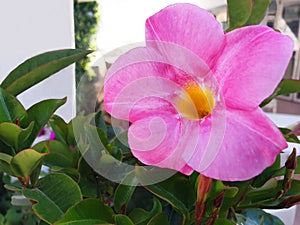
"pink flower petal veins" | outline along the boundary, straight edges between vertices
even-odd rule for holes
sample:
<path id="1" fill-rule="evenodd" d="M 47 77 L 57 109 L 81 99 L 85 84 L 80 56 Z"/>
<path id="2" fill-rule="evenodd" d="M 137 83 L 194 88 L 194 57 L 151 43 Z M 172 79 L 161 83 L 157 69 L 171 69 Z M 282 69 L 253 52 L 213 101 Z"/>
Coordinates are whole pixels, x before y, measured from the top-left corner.
<path id="1" fill-rule="evenodd" d="M 226 129 L 222 145 L 215 159 L 208 168 L 203 171 L 199 170 L 200 165 L 197 159 L 203 157 L 198 154 L 202 151 L 195 151 L 193 157 L 191 157 L 188 163 L 191 167 L 207 176 L 223 180 L 236 181 L 248 179 L 257 175 L 265 168 L 273 163 L 278 153 L 283 149 L 287 147 L 287 143 L 276 126 L 265 116 L 261 109 L 258 109 L 254 111 L 232 110 L 228 110 L 226 114 L 227 122 Z M 210 139 L 210 133 L 211 125 L 209 120 L 206 120 L 202 125 L 200 134 L 202 138 L 199 141 L 197 148 L 200 149 L 205 149 L 207 144 Z"/>
<path id="2" fill-rule="evenodd" d="M 282 78 L 293 52 L 293 42 L 289 37 L 276 32 L 270 28 L 263 26 L 250 26 L 235 30 L 226 34 L 226 43 L 222 54 L 213 68 L 214 73 L 223 89 L 224 98 L 226 98 L 226 102 L 230 107 L 247 110 L 252 110 L 256 107 L 266 98 L 272 93 Z"/>
<path id="3" fill-rule="evenodd" d="M 222 29 L 221 24 L 217 22 L 212 14 L 205 10 L 191 4 L 175 4 L 167 7 L 149 18 L 146 22 L 146 41 L 163 41 L 177 44 L 190 50 L 193 52 L 207 63 L 207 65 L 212 66 L 216 58 L 220 54 L 223 47 L 224 33 Z"/>
<path id="4" fill-rule="evenodd" d="M 173 169 L 188 174 L 192 174 L 193 168 L 189 167 L 181 156 L 188 146 L 194 149 L 195 145 L 196 147 L 198 136 L 195 134 L 199 127 L 194 125 L 196 123 L 190 123 L 185 124 L 185 122 L 175 117 L 171 117 L 167 114 L 163 116 L 148 118 L 135 122 L 129 129 L 129 144 L 134 155 L 144 163 L 150 165 L 154 165 L 163 168 Z M 195 137 L 191 141 L 191 134 Z"/>

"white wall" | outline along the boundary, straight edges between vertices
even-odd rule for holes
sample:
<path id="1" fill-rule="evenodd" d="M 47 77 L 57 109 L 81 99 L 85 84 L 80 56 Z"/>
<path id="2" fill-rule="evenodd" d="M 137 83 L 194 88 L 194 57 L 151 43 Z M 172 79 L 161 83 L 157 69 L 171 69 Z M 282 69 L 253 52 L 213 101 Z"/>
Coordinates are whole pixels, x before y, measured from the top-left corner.
<path id="1" fill-rule="evenodd" d="M 64 48 L 74 48 L 73 15 L 73 0 L 12 0 L 14 1 L 4 0 L 0 2 L 0 82 L 5 78 L 7 74 L 19 64 L 28 58 L 46 51 L 54 50 Z M 68 97 L 67 103 L 58 110 L 59 114 L 67 120 L 74 116 L 75 103 L 74 99 L 75 87 L 74 67 L 72 66 L 67 68 L 20 95 L 19 98 L 23 104 L 27 107 L 43 99 Z"/>
<path id="2" fill-rule="evenodd" d="M 101 17 L 97 39 L 97 46 L 102 53 L 106 53 L 124 45 L 144 41 L 145 37 L 145 23 L 146 19 L 165 7 L 171 4 L 182 2 L 194 4 L 206 9 L 212 9 L 226 4 L 226 0 L 155 0 L 101 0 L 99 1 L 101 13 Z"/>

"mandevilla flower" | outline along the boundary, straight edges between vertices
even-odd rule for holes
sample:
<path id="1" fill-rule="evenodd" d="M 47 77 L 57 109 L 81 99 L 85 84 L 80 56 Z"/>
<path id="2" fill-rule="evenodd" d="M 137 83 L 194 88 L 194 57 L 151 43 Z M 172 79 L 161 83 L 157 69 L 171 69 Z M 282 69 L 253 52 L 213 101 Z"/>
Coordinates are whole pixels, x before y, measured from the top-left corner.
<path id="1" fill-rule="evenodd" d="M 113 117 L 131 122 L 128 132 L 128 142 L 133 154 L 144 164 L 177 170 L 188 175 L 195 171 L 212 178 L 232 181 L 248 179 L 257 175 L 273 163 L 278 153 L 288 146 L 277 128 L 264 114 L 258 105 L 272 93 L 282 78 L 293 51 L 293 43 L 290 38 L 265 26 L 249 26 L 225 33 L 212 14 L 196 6 L 189 4 L 174 4 L 155 14 L 146 21 L 146 46 L 133 49 L 119 58 L 108 71 L 104 86 L 104 96 L 105 108 Z"/>

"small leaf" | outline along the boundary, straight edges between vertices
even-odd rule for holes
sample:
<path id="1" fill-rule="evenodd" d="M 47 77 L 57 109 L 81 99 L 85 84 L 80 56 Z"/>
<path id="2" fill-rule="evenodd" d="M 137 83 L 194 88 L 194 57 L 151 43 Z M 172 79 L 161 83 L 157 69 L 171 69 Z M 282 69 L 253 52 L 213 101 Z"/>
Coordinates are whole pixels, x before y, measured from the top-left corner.
<path id="1" fill-rule="evenodd" d="M 114 196 L 114 205 L 115 211 L 119 213 L 123 206 L 125 206 L 127 207 L 129 202 L 138 183 L 137 179 L 134 173 L 132 172 L 125 178 L 124 183 L 126 183 L 126 185 L 120 184 L 116 189 Z"/>
<path id="2" fill-rule="evenodd" d="M 252 11 L 252 0 L 242 0 L 244 1 L 238 0 L 227 0 L 228 9 L 229 19 L 229 30 L 232 30 L 236 28 L 240 27 L 245 24 L 249 19 L 251 15 Z"/>
<path id="3" fill-rule="evenodd" d="M 285 138 L 287 142 L 298 143 L 300 143 L 300 141 L 298 137 L 294 134 L 293 133 L 290 129 L 286 128 L 279 128 L 281 132 Z"/>
<path id="4" fill-rule="evenodd" d="M 55 73 L 84 57 L 92 52 L 88 50 L 70 49 L 66 49 L 62 50 L 58 50 L 44 53 L 33 57 L 27 60 L 21 64 L 11 72 L 5 79 L 0 86 L 8 92 L 15 96 L 19 94 L 50 76 Z"/>
<path id="5" fill-rule="evenodd" d="M 31 147 L 32 144 L 42 129 L 46 124 L 49 120 L 50 118 L 57 109 L 66 102 L 66 98 L 62 98 L 64 99 L 50 99 L 39 102 L 31 107 L 27 110 L 28 116 L 28 120 L 22 120 L 21 123 L 22 127 L 27 127 L 33 120 L 34 122 L 34 127 L 32 132 L 30 136 L 27 141 L 24 142 L 22 146 L 23 148 L 27 148 Z"/>
<path id="6" fill-rule="evenodd" d="M 24 196 L 37 202 L 33 206 L 33 211 L 37 214 L 39 218 L 51 224 L 59 220 L 68 209 L 76 203 L 82 200 L 82 196 L 79 188 L 76 182 L 68 176 L 64 174 L 49 174 L 38 181 L 36 188 L 30 189 L 23 189 L 22 192 Z"/>
<path id="7" fill-rule="evenodd" d="M 53 129 L 54 132 L 57 139 L 67 144 L 66 142 L 68 135 L 68 129 L 67 125 L 63 119 L 57 115 L 53 115 L 49 121 L 52 129 Z"/>
<path id="8" fill-rule="evenodd" d="M 44 161 L 45 166 L 54 167 L 69 168 L 73 168 L 77 167 L 79 156 L 76 151 L 72 150 L 71 151 L 69 146 L 59 141 L 55 140 L 51 140 L 49 141 L 45 141 L 37 143 L 36 145 L 31 147 L 39 152 L 45 152 L 49 153 L 45 156 Z"/>
<path id="9" fill-rule="evenodd" d="M 211 190 L 208 196 L 208 199 L 213 199 L 217 198 L 222 191 L 226 190 L 224 198 L 231 198 L 235 197 L 238 192 L 238 188 L 236 187 L 227 186 L 222 183 L 223 182 L 219 180 L 215 180 L 213 183 Z"/>
<path id="10" fill-rule="evenodd" d="M 168 225 L 169 223 L 167 215 L 164 213 L 160 213 L 156 215 L 146 224 L 149 225 Z"/>
<path id="11" fill-rule="evenodd" d="M 27 117 L 27 115 L 26 111 L 23 106 L 16 98 L 5 91 L 1 88 L 0 89 L 0 122 L 10 122 L 14 123 L 18 120 L 21 120 Z"/>
<path id="12" fill-rule="evenodd" d="M 266 14 L 266 12 L 269 6 L 270 2 L 270 0 L 254 0 L 253 3 L 253 7 L 251 15 L 247 22 L 247 25 L 255 25 L 260 23 L 263 19 Z"/>
<path id="13" fill-rule="evenodd" d="M 101 201 L 97 199 L 88 199 L 86 200 L 80 201 L 80 202 L 70 208 L 63 217 L 63 218 L 58 221 L 59 222 L 54 223 L 54 225 L 90 225 L 101 224 L 114 223 L 113 218 L 114 214 L 111 208 L 107 206 Z"/>
<path id="14" fill-rule="evenodd" d="M 270 102 L 276 97 L 282 95 L 286 95 L 294 93 L 299 93 L 300 91 L 300 82 L 299 80 L 285 79 L 281 81 L 278 86 L 275 90 L 272 95 L 263 101 L 260 105 L 260 107 L 262 107 L 266 105 Z"/>
<path id="15" fill-rule="evenodd" d="M 124 215 L 118 214 L 120 215 L 115 215 L 115 225 L 135 225 L 130 219 L 130 218 Z"/>
<path id="16" fill-rule="evenodd" d="M 20 152 L 12 158 L 11 163 L 11 169 L 13 173 L 14 176 L 22 177 L 24 178 L 29 177 L 29 176 L 34 169 L 38 166 L 43 159 L 45 155 L 45 153 L 40 153 L 32 149 L 27 149 Z"/>
<path id="17" fill-rule="evenodd" d="M 34 126 L 34 122 L 30 123 L 28 127 L 25 129 L 23 129 L 17 125 L 13 123 L 3 122 L 5 123 L 0 123 L 0 140 L 4 142 L 7 145 L 14 148 L 14 149 L 19 150 L 19 146 L 20 142 L 26 141 L 30 135 L 32 131 Z"/>
<path id="18" fill-rule="evenodd" d="M 0 153 L 0 173 L 3 172 L 8 173 L 6 174 L 12 175 L 11 169 L 10 167 L 10 163 L 13 157 L 9 155 L 4 153 Z"/>

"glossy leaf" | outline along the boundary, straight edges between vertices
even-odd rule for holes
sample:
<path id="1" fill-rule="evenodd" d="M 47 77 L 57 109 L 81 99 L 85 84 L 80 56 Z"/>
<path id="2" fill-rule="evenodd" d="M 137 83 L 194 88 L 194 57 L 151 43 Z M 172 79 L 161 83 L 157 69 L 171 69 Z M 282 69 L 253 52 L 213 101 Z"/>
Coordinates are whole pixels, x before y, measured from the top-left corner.
<path id="1" fill-rule="evenodd" d="M 27 117 L 27 115 L 26 111 L 23 106 L 16 98 L 5 91 L 1 88 L 0 89 L 0 122 L 9 122 L 16 123 L 17 120 L 21 120 Z"/>
<path id="2" fill-rule="evenodd" d="M 23 177 L 25 178 L 29 176 L 35 168 L 37 168 L 45 156 L 45 153 L 40 153 L 32 149 L 27 149 L 20 152 L 11 159 L 11 172 L 12 170 L 14 176 Z"/>
<path id="3" fill-rule="evenodd" d="M 160 213 L 156 215 L 146 224 L 149 225 L 168 225 L 169 223 L 167 215 L 164 213 Z"/>
<path id="4" fill-rule="evenodd" d="M 135 225 L 143 225 L 147 224 L 150 219 L 155 215 L 162 212 L 162 208 L 161 204 L 159 200 L 155 198 L 153 198 L 153 207 L 150 212 L 140 208 L 136 208 L 131 211 L 133 212 L 130 212 L 129 216 L 132 221 L 133 221 Z"/>
<path id="5" fill-rule="evenodd" d="M 49 122 L 54 132 L 57 139 L 66 144 L 67 144 L 68 134 L 68 128 L 66 123 L 62 118 L 57 115 L 53 115 L 50 119 Z"/>
<path id="6" fill-rule="evenodd" d="M 22 147 L 25 148 L 31 147 L 31 146 L 33 142 L 46 124 L 57 109 L 66 102 L 66 98 L 62 98 L 64 99 L 50 99 L 39 102 L 31 107 L 27 110 L 28 116 L 28 120 L 23 120 L 22 119 L 21 124 L 23 127 L 27 127 L 33 120 L 34 122 L 34 127 L 32 132 L 28 140 L 23 143 Z"/>
<path id="7" fill-rule="evenodd" d="M 245 216 L 246 220 L 243 224 L 246 225 L 284 225 L 284 223 L 277 217 L 268 213 L 267 213 L 261 209 L 247 209 L 242 212 L 242 215 Z"/>
<path id="8" fill-rule="evenodd" d="M 189 208 L 193 206 L 195 198 L 194 190 L 193 185 L 189 182 L 187 178 L 179 174 L 177 174 L 166 180 L 156 184 L 150 185 L 145 186 L 145 188 L 160 198 L 169 203 L 182 214 L 185 218 L 189 217 Z M 144 181 L 149 179 L 147 177 L 149 172 L 137 167 L 136 172 L 139 182 L 143 185 Z"/>
<path id="9" fill-rule="evenodd" d="M 78 152 L 71 150 L 69 146 L 59 141 L 55 140 L 52 140 L 48 141 L 44 141 L 39 143 L 32 147 L 32 148 L 37 150 L 39 152 L 45 152 L 49 153 L 45 156 L 44 160 L 44 164 L 50 167 L 54 167 L 69 168 L 73 168 L 77 167 L 78 162 L 79 158 Z"/>
<path id="10" fill-rule="evenodd" d="M 212 185 L 211 190 L 208 196 L 208 199 L 215 199 L 221 192 L 225 190 L 225 198 L 231 198 L 235 197 L 238 192 L 238 188 L 236 187 L 227 186 L 222 183 L 223 182 L 219 180 L 215 180 Z"/>
<path id="11" fill-rule="evenodd" d="M 29 136 L 30 136 L 34 126 L 34 122 L 30 123 L 28 127 L 25 129 L 23 129 L 17 125 L 13 123 L 3 122 L 5 123 L 0 123 L 0 140 L 4 142 L 7 145 L 14 148 L 14 149 L 18 150 L 20 143 L 27 140 Z"/>
<path id="12" fill-rule="evenodd" d="M 82 196 L 79 188 L 76 182 L 66 175 L 62 174 L 50 174 L 39 180 L 36 187 L 32 189 L 23 189 L 22 191 L 23 195 L 32 200 L 36 202 L 33 206 L 33 211 L 37 214 L 39 218 L 51 224 L 52 224 L 60 219 L 68 209 L 76 203 L 82 200 Z"/>
<path id="13" fill-rule="evenodd" d="M 97 175 L 94 171 L 88 164 L 84 159 L 85 158 L 80 158 L 79 165 L 79 170 L 78 168 L 79 174 L 79 180 L 78 185 L 79 185 L 83 196 L 85 197 L 94 198 L 98 197 L 98 182 L 96 178 Z"/>
<path id="14" fill-rule="evenodd" d="M 113 218 L 114 214 L 111 208 L 107 206 L 101 201 L 97 199 L 88 199 L 86 200 L 80 201 L 80 202 L 70 208 L 66 213 L 58 222 L 54 223 L 54 225 L 70 225 L 68 224 L 77 225 L 87 225 L 104 224 L 108 224 L 108 223 L 112 224 L 114 223 Z"/>
<path id="15" fill-rule="evenodd" d="M 15 96 L 19 94 L 38 83 L 64 68 L 84 57 L 92 52 L 88 50 L 70 49 L 66 49 L 62 50 L 58 50 L 44 53 L 33 57 L 27 60 L 21 64 L 11 72 L 5 79 L 0 86 L 8 92 Z"/>
<path id="16" fill-rule="evenodd" d="M 124 215 L 118 214 L 120 215 L 116 215 L 115 218 L 115 225 L 135 225 L 130 219 L 130 218 Z"/>
<path id="17" fill-rule="evenodd" d="M 268 104 L 272 100 L 276 97 L 282 95 L 286 95 L 294 93 L 299 93 L 300 91 L 300 82 L 299 80 L 285 79 L 280 82 L 278 86 L 272 94 L 272 95 L 263 101 L 260 105 L 260 107 L 262 107 Z"/>
<path id="18" fill-rule="evenodd" d="M 8 174 L 12 175 L 11 169 L 10 167 L 10 163 L 13 157 L 10 155 L 4 153 L 0 153 L 0 173 L 3 172 L 7 173 Z"/>
<path id="19" fill-rule="evenodd" d="M 252 10 L 251 15 L 247 22 L 247 25 L 255 25 L 260 23 L 263 19 L 266 14 L 266 12 L 269 6 L 270 2 L 270 0 L 254 0 L 253 2 L 253 6 Z"/>
<path id="20" fill-rule="evenodd" d="M 238 0 L 227 0 L 228 9 L 229 21 L 229 29 L 231 30 L 241 26 L 245 24 L 249 19 L 251 15 L 252 11 L 252 0 L 242 0 L 244 1 Z"/>
<path id="21" fill-rule="evenodd" d="M 127 185 L 120 184 L 116 189 L 115 191 L 114 198 L 114 205 L 115 211 L 119 213 L 120 211 L 124 206 L 127 207 L 127 206 L 130 201 L 137 184 L 138 184 L 138 181 L 134 173 L 130 173 L 125 179 L 125 181 L 124 181 Z"/>

